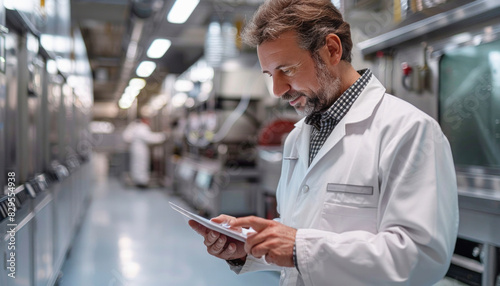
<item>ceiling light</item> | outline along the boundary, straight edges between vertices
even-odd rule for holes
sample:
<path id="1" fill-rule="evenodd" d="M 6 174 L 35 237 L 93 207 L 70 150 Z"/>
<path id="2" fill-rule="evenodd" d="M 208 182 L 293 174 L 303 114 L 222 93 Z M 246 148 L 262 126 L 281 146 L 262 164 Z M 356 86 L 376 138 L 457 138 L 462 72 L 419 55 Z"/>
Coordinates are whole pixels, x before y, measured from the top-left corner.
<path id="1" fill-rule="evenodd" d="M 174 87 L 175 89 L 180 92 L 187 92 L 191 91 L 194 87 L 194 85 L 192 81 L 179 79 L 175 81 Z"/>
<path id="2" fill-rule="evenodd" d="M 167 19 L 170 23 L 179 24 L 186 22 L 186 21 L 194 10 L 200 1 L 201 0 L 176 0 L 172 8 L 168 14 Z"/>
<path id="3" fill-rule="evenodd" d="M 48 59 L 46 66 L 48 73 L 53 74 L 57 74 L 58 72 L 57 64 L 55 60 L 50 59 L 49 61 Z"/>
<path id="4" fill-rule="evenodd" d="M 139 77 L 149 77 L 155 69 L 157 64 L 151 61 L 142 61 L 137 68 L 136 73 Z"/>
<path id="5" fill-rule="evenodd" d="M 129 82 L 129 86 L 134 87 L 137 89 L 143 89 L 146 85 L 146 80 L 145 80 L 141 78 L 132 78 Z"/>
<path id="6" fill-rule="evenodd" d="M 167 39 L 157 39 L 152 42 L 152 43 L 147 52 L 147 56 L 150 58 L 154 58 L 155 59 L 160 58 L 164 55 L 171 45 L 171 41 Z"/>
<path id="7" fill-rule="evenodd" d="M 125 98 L 121 98 L 119 101 L 119 107 L 122 109 L 127 109 L 131 107 L 135 99 L 134 97 L 134 100 L 127 99 Z"/>
<path id="8" fill-rule="evenodd" d="M 131 86 L 128 86 L 124 91 L 124 95 L 130 96 L 134 97 L 134 98 L 138 96 L 141 90 Z"/>

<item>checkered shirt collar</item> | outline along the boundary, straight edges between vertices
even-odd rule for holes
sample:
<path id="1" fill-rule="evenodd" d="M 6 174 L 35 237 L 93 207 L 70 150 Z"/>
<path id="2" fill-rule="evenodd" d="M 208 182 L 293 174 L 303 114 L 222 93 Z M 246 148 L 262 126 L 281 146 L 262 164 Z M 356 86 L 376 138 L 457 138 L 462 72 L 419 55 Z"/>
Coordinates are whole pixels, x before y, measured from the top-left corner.
<path id="1" fill-rule="evenodd" d="M 370 69 L 364 69 L 357 72 L 362 76 L 358 80 L 345 91 L 332 105 L 329 109 L 324 112 L 316 112 L 307 116 L 305 120 L 306 124 L 314 126 L 318 131 L 321 127 L 322 123 L 333 121 L 337 123 L 342 119 L 366 86 L 368 82 L 372 77 L 372 73 Z"/>

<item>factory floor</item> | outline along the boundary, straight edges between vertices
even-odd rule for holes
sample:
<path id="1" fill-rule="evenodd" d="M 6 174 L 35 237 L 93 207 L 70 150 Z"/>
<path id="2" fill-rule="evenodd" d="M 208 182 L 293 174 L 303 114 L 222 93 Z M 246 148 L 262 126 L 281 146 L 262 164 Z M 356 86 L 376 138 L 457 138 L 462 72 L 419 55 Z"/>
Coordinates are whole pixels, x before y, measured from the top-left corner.
<path id="1" fill-rule="evenodd" d="M 237 285 L 241 286 L 270 285 L 279 285 L 279 274 L 275 272 L 260 272 L 237 275 L 230 271 L 225 262 L 207 254 L 201 236 L 192 231 L 187 222 L 180 214 L 171 209 L 168 203 L 170 201 L 188 209 L 190 208 L 179 198 L 170 194 L 168 190 L 158 188 L 144 190 L 128 186 L 116 177 L 108 176 L 108 161 L 104 154 L 96 153 L 93 158 L 95 178 L 88 186 L 92 188 L 93 198 L 82 225 L 73 242 L 73 246 L 63 267 L 58 286 L 166 286 L 216 286 Z M 434 286 L 451 286 L 463 284 L 446 279 Z"/>
<path id="2" fill-rule="evenodd" d="M 82 225 L 73 242 L 72 250 L 63 266 L 59 286 L 164 286 L 247 285 L 279 285 L 279 276 L 277 272 L 262 272 L 237 275 L 232 272 L 224 261 L 213 257 L 207 253 L 201 236 L 191 230 L 183 216 L 171 209 L 167 202 L 171 201 L 189 209 L 179 198 L 170 195 L 163 189 L 139 189 L 126 185 L 117 178 L 107 176 L 107 161 L 105 156 L 97 153 L 93 158 L 94 169 L 96 176 L 94 182 L 89 182 L 89 186 L 93 186 L 93 199 Z"/>

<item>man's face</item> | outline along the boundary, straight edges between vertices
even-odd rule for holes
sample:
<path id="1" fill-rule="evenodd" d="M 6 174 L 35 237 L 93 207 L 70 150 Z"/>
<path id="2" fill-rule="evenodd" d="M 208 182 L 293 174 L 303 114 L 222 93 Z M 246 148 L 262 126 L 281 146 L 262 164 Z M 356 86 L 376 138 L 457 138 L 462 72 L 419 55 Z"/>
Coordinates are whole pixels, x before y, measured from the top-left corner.
<path id="1" fill-rule="evenodd" d="M 273 77 L 273 91 L 275 95 L 289 102 L 301 116 L 306 116 L 312 113 L 326 110 L 335 100 L 340 94 L 340 78 L 332 76 L 327 66 L 319 54 L 315 56 L 316 60 L 314 60 L 310 53 L 298 46 L 295 32 L 285 32 L 277 40 L 265 42 L 258 46 L 257 51 L 263 72 Z"/>

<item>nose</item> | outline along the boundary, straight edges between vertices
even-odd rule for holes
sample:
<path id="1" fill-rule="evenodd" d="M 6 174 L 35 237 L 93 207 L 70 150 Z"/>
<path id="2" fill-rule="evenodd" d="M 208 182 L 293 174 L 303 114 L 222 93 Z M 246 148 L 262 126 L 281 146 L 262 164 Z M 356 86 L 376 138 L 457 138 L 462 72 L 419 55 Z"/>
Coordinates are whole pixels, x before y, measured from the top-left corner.
<path id="1" fill-rule="evenodd" d="M 284 94 L 288 92 L 291 88 L 288 82 L 282 77 L 278 75 L 274 75 L 276 76 L 273 76 L 273 92 L 275 96 L 280 97 Z"/>

